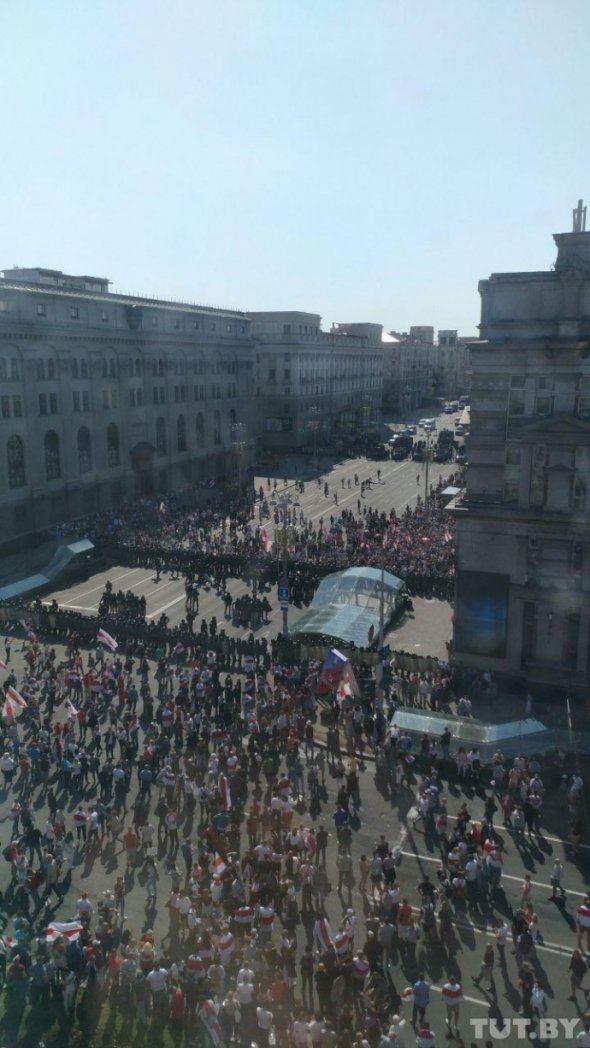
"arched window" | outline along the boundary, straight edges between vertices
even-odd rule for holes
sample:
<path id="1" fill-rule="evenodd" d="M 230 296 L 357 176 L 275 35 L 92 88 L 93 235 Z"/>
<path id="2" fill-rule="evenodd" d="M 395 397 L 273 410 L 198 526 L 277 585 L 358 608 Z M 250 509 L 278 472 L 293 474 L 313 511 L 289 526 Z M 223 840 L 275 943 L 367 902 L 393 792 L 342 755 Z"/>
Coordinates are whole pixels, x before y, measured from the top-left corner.
<path id="1" fill-rule="evenodd" d="M 221 444 L 221 416 L 219 410 L 215 410 L 213 418 L 213 440 L 215 444 Z"/>
<path id="2" fill-rule="evenodd" d="M 77 440 L 79 467 L 79 473 L 85 473 L 90 472 L 92 468 L 92 453 L 90 432 L 88 428 L 84 426 L 79 428 Z"/>
<path id="3" fill-rule="evenodd" d="M 72 362 L 72 377 L 73 379 L 77 379 L 79 375 L 79 370 L 78 361 L 79 360 L 75 359 Z"/>
<path id="4" fill-rule="evenodd" d="M 55 361 L 50 357 L 47 362 L 47 375 L 48 379 L 55 379 Z"/>
<path id="5" fill-rule="evenodd" d="M 197 447 L 202 448 L 205 442 L 205 436 L 204 417 L 202 413 L 198 413 L 196 417 L 196 437 Z"/>
<path id="6" fill-rule="evenodd" d="M 80 363 L 80 372 L 81 378 L 85 379 L 88 378 L 88 365 L 87 361 L 84 357 Z"/>
<path id="7" fill-rule="evenodd" d="M 185 452 L 187 449 L 186 426 L 185 415 L 179 415 L 177 422 L 177 447 L 179 452 Z"/>
<path id="8" fill-rule="evenodd" d="M 11 358 L 10 365 L 10 375 L 11 379 L 15 380 L 19 380 L 19 362 L 17 358 Z"/>
<path id="9" fill-rule="evenodd" d="M 42 358 L 37 361 L 37 377 L 39 381 L 45 379 L 45 362 Z"/>
<path id="10" fill-rule="evenodd" d="M 167 452 L 166 427 L 164 418 L 158 417 L 156 425 L 156 452 L 158 456 L 165 456 Z"/>
<path id="11" fill-rule="evenodd" d="M 107 429 L 107 455 L 108 465 L 111 467 L 115 467 L 119 466 L 120 462 L 119 437 L 118 428 L 115 423 L 110 423 Z"/>
<path id="12" fill-rule="evenodd" d="M 60 478 L 61 474 L 60 455 L 59 438 L 55 430 L 47 431 L 44 442 L 46 477 L 48 481 Z"/>
<path id="13" fill-rule="evenodd" d="M 14 435 L 7 441 L 7 452 L 9 488 L 18 488 L 26 485 L 26 480 L 24 450 L 24 445 L 22 439 L 18 436 Z"/>

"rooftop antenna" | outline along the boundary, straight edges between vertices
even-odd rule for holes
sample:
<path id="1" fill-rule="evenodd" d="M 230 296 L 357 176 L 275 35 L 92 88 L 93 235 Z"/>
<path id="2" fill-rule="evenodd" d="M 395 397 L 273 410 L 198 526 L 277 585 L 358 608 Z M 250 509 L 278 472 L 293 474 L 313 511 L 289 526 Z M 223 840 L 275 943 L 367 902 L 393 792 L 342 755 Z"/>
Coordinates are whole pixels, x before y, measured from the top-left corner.
<path id="1" fill-rule="evenodd" d="M 586 221 L 587 207 L 583 206 L 583 200 L 579 198 L 577 208 L 573 209 L 572 216 L 573 220 L 572 229 L 572 233 L 582 233 L 586 231 Z"/>

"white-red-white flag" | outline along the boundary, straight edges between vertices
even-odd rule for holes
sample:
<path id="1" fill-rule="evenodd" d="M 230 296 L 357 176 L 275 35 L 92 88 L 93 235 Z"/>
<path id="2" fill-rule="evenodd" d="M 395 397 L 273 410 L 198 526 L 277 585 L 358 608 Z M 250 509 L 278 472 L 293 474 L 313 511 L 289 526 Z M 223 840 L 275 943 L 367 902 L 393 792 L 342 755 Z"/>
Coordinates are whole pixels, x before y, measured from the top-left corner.
<path id="1" fill-rule="evenodd" d="M 66 710 L 67 708 L 68 713 L 71 717 L 78 718 L 79 712 L 75 707 L 69 698 L 67 698 L 64 703 Z"/>
<path id="2" fill-rule="evenodd" d="M 6 696 L 12 703 L 21 708 L 26 708 L 27 704 L 25 700 L 15 688 L 11 686 L 6 690 Z"/>
<path id="3" fill-rule="evenodd" d="M 227 868 L 225 863 L 221 856 L 216 852 L 212 865 L 214 875 L 215 874 L 221 875 Z"/>
<path id="4" fill-rule="evenodd" d="M 115 652 L 118 648 L 118 644 L 114 638 L 105 630 L 103 628 L 99 628 L 97 636 L 97 640 L 108 647 L 111 651 Z"/>
<path id="5" fill-rule="evenodd" d="M 7 671 L 8 671 L 8 667 L 4 660 L 0 659 L 0 670 Z"/>
<path id="6" fill-rule="evenodd" d="M 62 937 L 70 941 L 74 941 L 78 939 L 83 928 L 82 922 L 75 920 L 67 922 L 53 922 L 48 925 L 45 933 L 47 942 L 54 942 L 57 938 Z"/>
<path id="7" fill-rule="evenodd" d="M 270 537 L 266 528 L 260 528 L 260 537 L 263 547 L 264 551 L 268 553 L 272 547 L 272 542 Z"/>

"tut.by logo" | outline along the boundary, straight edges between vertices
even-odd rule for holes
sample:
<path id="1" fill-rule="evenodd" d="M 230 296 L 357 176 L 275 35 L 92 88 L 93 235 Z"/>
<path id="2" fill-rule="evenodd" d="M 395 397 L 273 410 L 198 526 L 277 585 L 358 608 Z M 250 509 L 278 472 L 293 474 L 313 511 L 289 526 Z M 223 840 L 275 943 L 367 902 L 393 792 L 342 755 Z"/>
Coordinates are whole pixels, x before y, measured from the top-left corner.
<path id="1" fill-rule="evenodd" d="M 527 1018 L 507 1018 L 500 1024 L 496 1020 L 486 1019 L 469 1019 L 470 1024 L 473 1029 L 474 1037 L 481 1039 L 485 1037 L 498 1040 L 524 1040 L 529 1039 L 534 1029 L 535 1036 L 540 1040 L 554 1040 L 558 1038 L 573 1041 L 581 1026 L 579 1019 L 547 1018 L 541 1018 L 536 1026 Z"/>

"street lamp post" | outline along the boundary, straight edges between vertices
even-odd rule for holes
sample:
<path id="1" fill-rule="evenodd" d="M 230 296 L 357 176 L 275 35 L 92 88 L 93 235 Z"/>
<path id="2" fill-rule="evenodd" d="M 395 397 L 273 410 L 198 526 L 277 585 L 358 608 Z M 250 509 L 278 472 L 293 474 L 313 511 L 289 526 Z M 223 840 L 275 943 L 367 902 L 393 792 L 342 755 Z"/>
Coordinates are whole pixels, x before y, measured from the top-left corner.
<path id="1" fill-rule="evenodd" d="M 433 454 L 431 443 L 431 436 L 429 433 L 427 439 L 427 444 L 424 450 L 425 474 L 425 479 L 424 502 L 426 503 L 428 496 L 429 486 L 428 488 L 429 474 L 429 469 Z"/>
<path id="2" fill-rule="evenodd" d="M 237 422 L 232 424 L 231 429 L 231 444 L 236 453 L 238 490 L 241 491 L 242 483 L 242 458 L 246 444 L 246 424 Z"/>
<path id="3" fill-rule="evenodd" d="M 279 597 L 282 614 L 282 630 L 283 636 L 288 636 L 288 614 L 290 595 L 287 571 L 288 571 L 287 550 L 289 531 L 287 527 L 287 509 L 299 507 L 299 502 L 293 498 L 288 491 L 271 500 L 271 505 L 282 513 L 282 528 L 280 532 L 280 542 L 277 542 L 277 549 L 280 554 L 281 568 L 281 576 L 279 580 Z M 279 538 L 275 531 L 275 541 Z"/>

